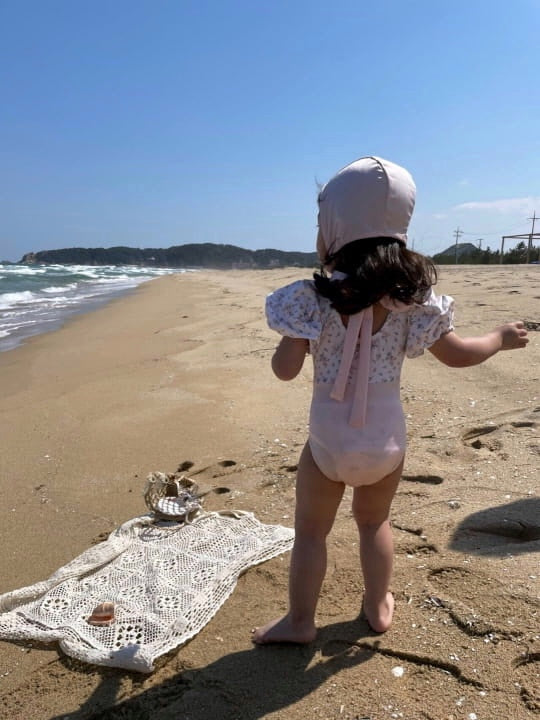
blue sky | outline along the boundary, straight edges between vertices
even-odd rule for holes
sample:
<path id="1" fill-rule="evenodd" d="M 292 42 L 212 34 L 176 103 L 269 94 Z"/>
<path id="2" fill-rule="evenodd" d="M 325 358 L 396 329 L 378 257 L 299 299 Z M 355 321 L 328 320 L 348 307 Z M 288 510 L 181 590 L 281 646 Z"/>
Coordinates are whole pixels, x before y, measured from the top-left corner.
<path id="1" fill-rule="evenodd" d="M 540 0 L 453 0 L 395 0 L 324 2 L 317 0 L 175 0 L 1 0 L 0 13 L 0 259 L 17 260 L 26 252 L 63 247 L 129 245 L 137 247 L 162 247 L 193 242 L 230 243 L 253 249 L 267 247 L 307 251 L 315 249 L 317 181 L 323 182 L 342 166 L 362 155 L 380 155 L 408 167 L 415 179 L 419 195 L 410 233 L 415 249 L 431 254 L 452 245 L 456 227 L 465 232 L 461 239 L 499 247 L 501 234 L 530 232 L 532 211 L 540 215 L 540 99 L 539 76 Z"/>

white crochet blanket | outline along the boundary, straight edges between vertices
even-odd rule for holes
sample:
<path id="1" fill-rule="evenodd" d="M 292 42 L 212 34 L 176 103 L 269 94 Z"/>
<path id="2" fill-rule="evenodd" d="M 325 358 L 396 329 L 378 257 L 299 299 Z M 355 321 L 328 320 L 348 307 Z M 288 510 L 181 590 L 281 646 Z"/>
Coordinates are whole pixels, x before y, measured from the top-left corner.
<path id="1" fill-rule="evenodd" d="M 89 549 L 53 574 L 48 580 L 0 596 L 0 639 L 58 641 L 66 654 L 87 662 L 151 673 L 156 658 L 188 641 L 209 621 L 234 590 L 238 577 L 248 568 L 289 550 L 293 541 L 293 529 L 261 524 L 252 513 L 237 512 L 233 514 L 204 513 L 187 525 L 163 522 L 155 524 L 152 516 L 144 516 L 128 521 L 112 533 L 107 540 Z M 105 627 L 91 626 L 87 620 L 95 606 L 106 601 L 115 603 L 115 623 Z"/>

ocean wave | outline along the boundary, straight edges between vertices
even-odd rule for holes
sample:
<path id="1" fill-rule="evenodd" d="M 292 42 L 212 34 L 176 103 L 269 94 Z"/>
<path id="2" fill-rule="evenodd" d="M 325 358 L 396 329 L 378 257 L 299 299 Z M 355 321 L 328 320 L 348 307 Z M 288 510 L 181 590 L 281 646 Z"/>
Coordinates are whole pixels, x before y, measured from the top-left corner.
<path id="1" fill-rule="evenodd" d="M 29 291 L 23 291 L 19 292 L 5 293 L 0 295 L 0 308 L 8 308 L 14 305 L 19 304 L 25 304 L 32 301 L 36 297 L 34 292 Z"/>
<path id="2" fill-rule="evenodd" d="M 2 268 L 3 272 L 9 272 L 10 274 L 25 275 L 42 275 L 47 273 L 47 266 L 34 267 L 14 265 L 12 266 L 5 266 Z"/>
<path id="3" fill-rule="evenodd" d="M 151 268 L 136 266 L 100 266 L 66 265 L 28 266 L 10 265 L 1 268 L 0 283 L 0 351 L 13 349 L 26 338 L 36 334 L 60 327 L 67 318 L 79 312 L 85 312 L 95 308 L 113 298 L 130 291 L 143 282 L 166 275 L 189 272 L 185 269 Z"/>
<path id="4" fill-rule="evenodd" d="M 55 294 L 60 292 L 64 292 L 68 289 L 74 289 L 77 287 L 77 283 L 70 283 L 63 286 L 53 286 L 42 288 L 42 292 L 46 293 Z"/>

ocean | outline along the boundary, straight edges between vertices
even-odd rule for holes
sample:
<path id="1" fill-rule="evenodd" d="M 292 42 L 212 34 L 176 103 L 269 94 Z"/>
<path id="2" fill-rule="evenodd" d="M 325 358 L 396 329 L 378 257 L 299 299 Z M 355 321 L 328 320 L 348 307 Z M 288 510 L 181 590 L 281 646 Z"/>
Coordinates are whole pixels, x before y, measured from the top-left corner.
<path id="1" fill-rule="evenodd" d="M 56 329 L 62 325 L 66 319 L 78 313 L 89 311 L 120 295 L 124 294 L 141 283 L 166 274 L 186 271 L 158 268 L 123 266 L 41 265 L 0 265 L 0 352 L 14 349 L 30 336 Z"/>

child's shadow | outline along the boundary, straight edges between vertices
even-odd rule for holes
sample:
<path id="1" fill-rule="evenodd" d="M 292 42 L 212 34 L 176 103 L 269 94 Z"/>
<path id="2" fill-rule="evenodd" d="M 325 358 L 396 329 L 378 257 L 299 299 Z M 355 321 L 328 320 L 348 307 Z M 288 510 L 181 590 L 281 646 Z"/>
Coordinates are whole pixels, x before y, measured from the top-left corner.
<path id="1" fill-rule="evenodd" d="M 104 695 L 111 695 L 102 684 L 78 711 L 57 717 L 66 720 L 123 720 L 127 718 L 174 718 L 188 717 L 192 720 L 207 720 L 213 716 L 222 720 L 257 719 L 292 705 L 315 690 L 331 676 L 344 669 L 368 661 L 376 651 L 358 647 L 355 643 L 361 638 L 375 635 L 369 629 L 365 621 L 359 618 L 352 621 L 333 624 L 320 630 L 316 640 L 308 646 L 288 645 L 276 645 L 258 646 L 228 655 L 201 669 L 184 671 L 136 696 L 114 706 L 98 710 Z M 106 684 L 112 682 L 114 678 L 108 677 Z"/>

